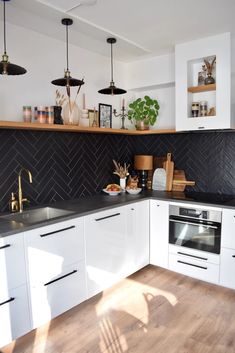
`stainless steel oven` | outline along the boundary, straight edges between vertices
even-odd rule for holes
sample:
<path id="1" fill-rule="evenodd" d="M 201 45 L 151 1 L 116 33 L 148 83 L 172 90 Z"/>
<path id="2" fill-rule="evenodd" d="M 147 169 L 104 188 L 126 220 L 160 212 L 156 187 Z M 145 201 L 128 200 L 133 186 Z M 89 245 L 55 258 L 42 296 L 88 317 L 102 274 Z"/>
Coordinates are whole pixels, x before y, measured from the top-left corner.
<path id="1" fill-rule="evenodd" d="M 214 210 L 203 208 L 191 208 L 178 206 L 174 205 L 170 205 L 169 220 L 169 243 L 180 246 L 209 252 L 217 254 L 221 253 L 220 252 L 221 234 L 221 224 L 222 212 L 219 210 Z"/>

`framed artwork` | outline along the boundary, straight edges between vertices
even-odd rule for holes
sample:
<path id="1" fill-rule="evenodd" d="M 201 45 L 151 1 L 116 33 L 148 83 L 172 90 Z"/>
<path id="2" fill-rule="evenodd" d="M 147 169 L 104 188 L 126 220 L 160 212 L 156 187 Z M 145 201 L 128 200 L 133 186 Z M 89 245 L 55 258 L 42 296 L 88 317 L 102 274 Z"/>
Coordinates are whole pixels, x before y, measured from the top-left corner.
<path id="1" fill-rule="evenodd" d="M 89 126 L 92 127 L 99 127 L 99 119 L 98 112 L 99 111 L 95 110 L 95 114 L 94 115 L 94 110 L 90 109 L 88 110 Z"/>
<path id="2" fill-rule="evenodd" d="M 111 128 L 112 126 L 112 105 L 111 105 L 100 103 L 99 106 L 99 126 L 102 128 Z"/>

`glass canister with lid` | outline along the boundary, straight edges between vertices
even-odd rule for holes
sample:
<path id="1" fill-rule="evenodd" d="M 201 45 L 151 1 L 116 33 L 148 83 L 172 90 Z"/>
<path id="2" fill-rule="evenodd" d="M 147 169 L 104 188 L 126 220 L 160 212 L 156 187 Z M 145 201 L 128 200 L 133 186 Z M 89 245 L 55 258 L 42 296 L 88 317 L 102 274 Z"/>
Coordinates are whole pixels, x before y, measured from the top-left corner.
<path id="1" fill-rule="evenodd" d="M 31 106 L 23 106 L 23 121 L 26 122 L 31 122 L 32 120 L 32 111 Z"/>
<path id="2" fill-rule="evenodd" d="M 192 106 L 191 111 L 192 113 L 192 117 L 199 117 L 200 106 L 199 102 L 192 102 Z"/>

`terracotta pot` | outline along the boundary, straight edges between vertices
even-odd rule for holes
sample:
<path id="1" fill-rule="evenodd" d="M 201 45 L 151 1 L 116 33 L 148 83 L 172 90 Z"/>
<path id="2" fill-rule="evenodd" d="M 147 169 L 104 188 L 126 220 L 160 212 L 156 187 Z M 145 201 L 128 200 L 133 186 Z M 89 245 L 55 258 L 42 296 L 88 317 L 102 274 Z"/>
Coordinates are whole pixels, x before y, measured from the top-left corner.
<path id="1" fill-rule="evenodd" d="M 149 124 L 145 124 L 147 123 L 144 121 L 140 121 L 136 122 L 136 126 L 135 124 L 137 130 L 141 130 L 141 131 L 145 130 L 149 130 Z"/>

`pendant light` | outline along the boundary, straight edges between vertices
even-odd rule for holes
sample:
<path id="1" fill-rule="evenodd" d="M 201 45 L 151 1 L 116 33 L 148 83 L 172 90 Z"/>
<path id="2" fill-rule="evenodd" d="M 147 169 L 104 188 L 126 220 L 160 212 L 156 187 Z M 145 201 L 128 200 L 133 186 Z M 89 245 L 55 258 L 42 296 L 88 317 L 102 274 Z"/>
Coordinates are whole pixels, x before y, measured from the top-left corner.
<path id="1" fill-rule="evenodd" d="M 108 38 L 107 41 L 107 43 L 111 44 L 111 79 L 110 86 L 106 88 L 99 90 L 98 93 L 109 95 L 118 95 L 127 93 L 127 91 L 123 89 L 119 88 L 116 87 L 114 82 L 113 79 L 113 44 L 117 43 L 116 42 L 116 38 Z"/>
<path id="2" fill-rule="evenodd" d="M 69 91 L 71 86 L 80 86 L 84 84 L 84 81 L 82 80 L 76 79 L 71 77 L 69 67 L 69 61 L 68 42 L 68 26 L 70 26 L 73 24 L 73 20 L 69 18 L 65 18 L 63 19 L 62 19 L 61 23 L 66 26 L 66 55 L 67 67 L 64 74 L 64 77 L 52 81 L 51 83 L 57 86 L 66 86 L 68 94 L 69 95 L 70 94 Z"/>
<path id="3" fill-rule="evenodd" d="M 0 74 L 5 75 L 21 75 L 26 73 L 27 72 L 24 68 L 17 65 L 13 64 L 9 62 L 9 58 L 6 51 L 6 19 L 5 2 L 11 0 L 2 0 L 3 2 L 3 12 L 4 32 L 4 53 L 2 56 L 2 60 L 0 63 Z"/>

